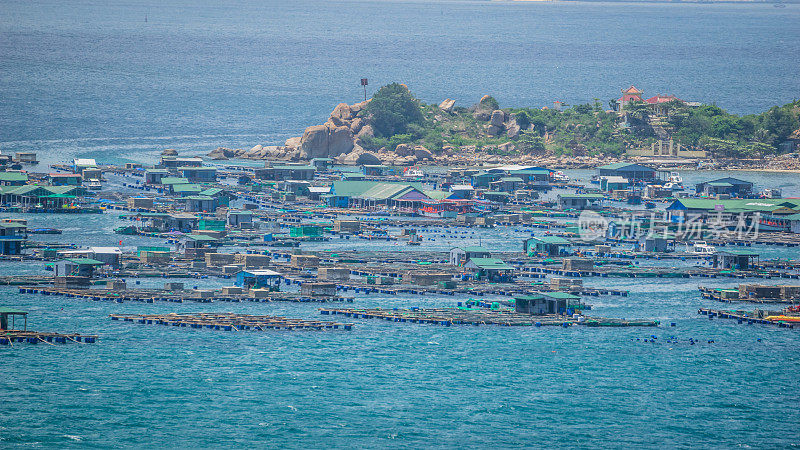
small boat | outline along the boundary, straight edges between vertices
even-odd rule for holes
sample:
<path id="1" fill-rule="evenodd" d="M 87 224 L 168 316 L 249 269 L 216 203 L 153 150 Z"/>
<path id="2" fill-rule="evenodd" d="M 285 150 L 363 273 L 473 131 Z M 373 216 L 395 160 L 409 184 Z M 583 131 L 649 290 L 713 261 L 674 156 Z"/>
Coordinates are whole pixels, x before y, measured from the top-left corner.
<path id="1" fill-rule="evenodd" d="M 709 245 L 704 241 L 696 241 L 693 246 L 689 253 L 692 253 L 702 255 L 712 255 L 716 253 L 715 247 Z"/>
<path id="2" fill-rule="evenodd" d="M 563 171 L 556 171 L 552 176 L 554 182 L 567 183 L 570 181 L 570 177 L 566 175 L 565 175 Z"/>
<path id="3" fill-rule="evenodd" d="M 53 228 L 37 228 L 33 229 L 29 229 L 28 232 L 30 234 L 62 234 L 62 230 L 57 229 Z"/>
<path id="4" fill-rule="evenodd" d="M 759 196 L 762 198 L 773 199 L 778 199 L 782 198 L 782 193 L 780 189 L 774 188 L 767 188 L 763 190 L 762 190 Z"/>
<path id="5" fill-rule="evenodd" d="M 415 167 L 408 167 L 403 170 L 403 176 L 406 177 L 424 177 L 424 174 L 425 175 L 423 171 Z"/>
<path id="6" fill-rule="evenodd" d="M 413 234 L 412 234 L 407 244 L 413 246 L 417 246 L 421 245 L 421 239 L 419 235 Z"/>
<path id="7" fill-rule="evenodd" d="M 86 185 L 88 189 L 93 190 L 100 190 L 102 189 L 102 185 L 100 181 L 101 180 L 94 179 L 90 179 Z"/>

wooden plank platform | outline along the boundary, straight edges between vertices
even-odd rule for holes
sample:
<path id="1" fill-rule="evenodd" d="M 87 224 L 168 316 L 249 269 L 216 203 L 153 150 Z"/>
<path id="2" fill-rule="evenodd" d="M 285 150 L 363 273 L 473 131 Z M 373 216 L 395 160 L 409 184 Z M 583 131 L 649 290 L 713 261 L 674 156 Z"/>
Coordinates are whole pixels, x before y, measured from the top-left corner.
<path id="1" fill-rule="evenodd" d="M 511 310 L 494 310 L 463 308 L 442 308 L 422 309 L 418 308 L 404 309 L 337 309 L 320 308 L 320 314 L 325 315 L 342 315 L 355 318 L 387 320 L 393 322 L 444 325 L 442 326 L 464 325 L 537 326 L 562 326 L 566 327 L 580 325 L 592 327 L 605 326 L 625 327 L 630 326 L 657 326 L 659 321 L 649 320 L 629 320 L 606 318 L 594 318 L 583 316 L 577 318 L 570 316 L 552 314 L 548 315 L 535 315 L 521 314 Z"/>
<path id="2" fill-rule="evenodd" d="M 236 331 L 299 330 L 323 330 L 334 329 L 351 330 L 354 324 L 325 321 L 318 321 L 288 318 L 278 316 L 238 314 L 232 313 L 212 313 L 178 314 L 165 314 L 144 315 L 140 314 L 110 314 L 111 319 L 143 324 L 169 325 L 178 327 L 205 328 L 227 331 Z"/>

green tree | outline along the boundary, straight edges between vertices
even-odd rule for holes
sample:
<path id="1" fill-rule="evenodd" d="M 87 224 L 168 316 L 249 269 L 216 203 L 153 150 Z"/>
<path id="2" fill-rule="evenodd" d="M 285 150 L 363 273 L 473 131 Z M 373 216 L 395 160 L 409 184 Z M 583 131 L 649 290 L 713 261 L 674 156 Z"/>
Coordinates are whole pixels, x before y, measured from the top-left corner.
<path id="1" fill-rule="evenodd" d="M 784 142 L 790 134 L 800 126 L 797 115 L 787 108 L 777 106 L 772 108 L 764 115 L 762 123 L 765 129 L 775 136 L 777 143 Z"/>
<path id="2" fill-rule="evenodd" d="M 378 136 L 387 138 L 397 134 L 403 134 L 407 132 L 411 124 L 422 125 L 424 121 L 420 103 L 405 86 L 397 83 L 393 83 L 382 87 L 377 91 L 367 106 L 366 111 L 373 129 Z"/>

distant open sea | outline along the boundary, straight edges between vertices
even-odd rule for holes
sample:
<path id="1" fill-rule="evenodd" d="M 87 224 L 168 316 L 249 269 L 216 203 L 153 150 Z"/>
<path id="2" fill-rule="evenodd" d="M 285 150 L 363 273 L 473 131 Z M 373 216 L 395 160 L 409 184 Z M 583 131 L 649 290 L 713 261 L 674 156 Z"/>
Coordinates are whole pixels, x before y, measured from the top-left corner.
<path id="1" fill-rule="evenodd" d="M 571 448 L 797 447 L 799 440 L 800 333 L 795 330 L 706 319 L 696 313 L 699 307 L 728 307 L 699 297 L 698 284 L 719 287 L 750 281 L 780 283 L 786 280 L 590 278 L 585 285 L 630 290 L 630 296 L 588 297 L 594 316 L 661 319 L 659 329 L 481 327 L 418 325 L 359 319 L 351 332 L 299 332 L 231 333 L 111 322 L 107 314 L 224 311 L 319 319 L 318 305 L 249 303 L 110 303 L 22 294 L 14 287 L 0 286 L 0 304 L 28 310 L 31 329 L 100 334 L 99 342 L 91 345 L 22 345 L 0 349 L 0 447 L 89 448 L 121 447 L 456 448 L 536 447 Z M 795 99 L 800 91 L 800 5 L 665 4 L 585 3 L 257 1 L 6 1 L 0 2 L 0 151 L 36 151 L 46 164 L 85 154 L 103 162 L 150 161 L 167 146 L 188 153 L 204 153 L 214 148 L 276 144 L 325 119 L 337 102 L 363 99 L 359 78 L 370 78 L 369 93 L 388 81 L 404 82 L 427 103 L 449 98 L 468 106 L 489 92 L 504 106 L 547 106 L 554 100 L 576 103 L 618 97 L 620 88 L 634 84 L 648 94 L 671 93 L 688 100 L 712 102 L 735 113 L 754 113 Z M 161 239 L 113 235 L 121 220 L 111 214 L 85 216 L 24 214 L 31 227 L 57 227 L 65 232 L 36 240 L 87 245 L 164 245 Z M 502 228 L 451 233 L 444 229 L 422 231 L 425 249 L 444 251 L 454 246 L 483 244 L 495 251 L 518 251 L 531 229 Z M 451 307 L 464 297 L 356 295 L 354 307 Z M 335 240 L 304 245 L 304 249 L 402 251 L 411 248 L 378 241 Z M 771 183 L 797 194 L 797 176 L 742 173 L 764 187 Z M 43 262 L 0 263 L 0 274 L 44 274 Z M 798 258 L 797 248 L 754 246 L 763 258 Z M 186 279 L 187 286 L 220 287 L 232 281 Z M 143 280 L 141 286 L 159 287 L 164 279 Z"/>
<path id="2" fill-rule="evenodd" d="M 80 154 L 111 162 L 121 158 L 150 158 L 164 147 L 203 153 L 219 146 L 240 147 L 280 143 L 312 124 L 321 123 L 339 101 L 355 102 L 364 97 L 358 79 L 370 79 L 369 93 L 392 80 L 405 83 L 424 101 L 437 103 L 448 97 L 467 107 L 486 94 L 494 95 L 502 106 L 549 106 L 555 99 L 575 104 L 620 97 L 620 89 L 634 84 L 648 95 L 671 93 L 687 100 L 715 103 L 733 113 L 755 113 L 800 97 L 800 3 L 777 9 L 770 4 L 537 3 L 434 1 L 210 1 L 6 0 L 0 3 L 0 151 L 37 150 L 45 162 Z"/>

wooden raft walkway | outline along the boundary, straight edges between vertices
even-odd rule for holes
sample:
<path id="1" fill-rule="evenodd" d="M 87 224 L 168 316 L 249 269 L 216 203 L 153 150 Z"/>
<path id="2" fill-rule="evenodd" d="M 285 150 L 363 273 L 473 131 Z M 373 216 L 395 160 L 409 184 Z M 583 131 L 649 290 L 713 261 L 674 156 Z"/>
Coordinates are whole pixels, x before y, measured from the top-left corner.
<path id="1" fill-rule="evenodd" d="M 750 297 L 742 298 L 738 297 L 734 298 L 724 298 L 720 293 L 718 288 L 712 288 L 701 286 L 697 288 L 701 292 L 701 297 L 705 299 L 709 299 L 724 303 L 741 302 L 761 304 L 795 304 L 800 303 L 800 299 L 772 298 L 760 298 Z"/>
<path id="2" fill-rule="evenodd" d="M 70 342 L 79 343 L 95 343 L 98 338 L 96 335 L 83 335 L 75 333 L 66 334 L 62 333 L 13 330 L 0 330 L 0 345 L 8 345 L 13 346 L 14 342 L 36 344 L 40 342 L 48 343 L 52 345 L 52 343 L 66 343 Z"/>
<path id="3" fill-rule="evenodd" d="M 334 309 L 320 308 L 321 315 L 342 315 L 349 317 L 367 319 L 377 319 L 404 323 L 404 322 L 450 326 L 454 324 L 459 325 L 476 325 L 525 326 L 560 326 L 567 327 L 575 325 L 581 325 L 593 327 L 604 326 L 620 327 L 635 326 L 657 326 L 659 321 L 647 320 L 627 320 L 607 318 L 594 318 L 586 317 L 582 320 L 573 317 L 553 314 L 537 316 L 517 313 L 511 310 L 502 310 L 496 311 L 483 309 L 445 308 L 423 309 L 416 308 L 406 309 Z"/>
<path id="4" fill-rule="evenodd" d="M 353 324 L 324 321 L 316 321 L 287 318 L 279 316 L 234 314 L 235 313 L 215 313 L 175 314 L 166 314 L 145 315 L 135 314 L 110 314 L 111 320 L 120 320 L 142 324 L 168 325 L 180 327 L 205 328 L 228 331 L 236 331 L 249 330 L 256 331 L 279 330 L 314 330 L 337 329 L 351 330 Z"/>
<path id="5" fill-rule="evenodd" d="M 799 323 L 790 323 L 779 320 L 769 320 L 765 318 L 758 317 L 758 311 L 718 310 L 706 308 L 700 308 L 697 314 L 706 315 L 711 320 L 716 317 L 727 319 L 737 320 L 738 324 L 746 324 L 750 325 L 754 324 L 761 324 L 776 325 L 783 328 L 794 328 Z"/>
<path id="6" fill-rule="evenodd" d="M 266 297 L 250 297 L 246 294 L 236 294 L 224 295 L 216 291 L 213 296 L 200 297 L 197 292 L 189 291 L 175 291 L 151 290 L 146 289 L 117 291 L 79 288 L 37 287 L 25 286 L 19 288 L 19 293 L 48 295 L 97 301 L 109 301 L 120 303 L 127 301 L 134 301 L 148 303 L 159 301 L 181 303 L 188 301 L 201 303 L 226 302 L 240 302 L 244 301 L 257 302 L 307 302 L 316 303 L 339 302 L 353 302 L 353 297 L 327 296 L 305 296 L 294 293 L 275 292 Z"/>

